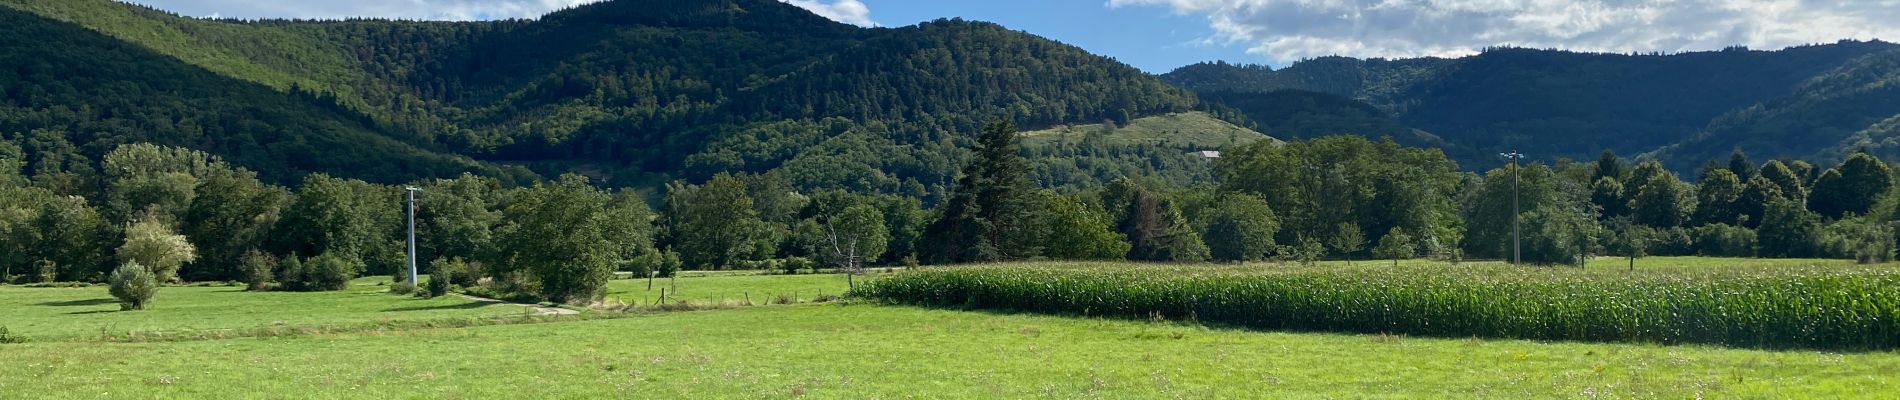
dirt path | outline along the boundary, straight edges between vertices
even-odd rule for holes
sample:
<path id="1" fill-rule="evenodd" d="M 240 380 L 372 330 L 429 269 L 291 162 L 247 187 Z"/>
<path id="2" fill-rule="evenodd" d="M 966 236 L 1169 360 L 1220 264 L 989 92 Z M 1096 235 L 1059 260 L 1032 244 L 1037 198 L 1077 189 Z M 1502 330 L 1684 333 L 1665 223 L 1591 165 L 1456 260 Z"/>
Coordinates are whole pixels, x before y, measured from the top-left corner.
<path id="1" fill-rule="evenodd" d="M 533 304 L 527 304 L 506 302 L 501 300 L 472 296 L 464 294 L 456 294 L 456 295 L 469 300 L 479 302 L 513 304 L 529 308 L 536 316 L 555 315 L 575 315 L 580 313 L 578 311 L 556 307 L 545 307 Z"/>

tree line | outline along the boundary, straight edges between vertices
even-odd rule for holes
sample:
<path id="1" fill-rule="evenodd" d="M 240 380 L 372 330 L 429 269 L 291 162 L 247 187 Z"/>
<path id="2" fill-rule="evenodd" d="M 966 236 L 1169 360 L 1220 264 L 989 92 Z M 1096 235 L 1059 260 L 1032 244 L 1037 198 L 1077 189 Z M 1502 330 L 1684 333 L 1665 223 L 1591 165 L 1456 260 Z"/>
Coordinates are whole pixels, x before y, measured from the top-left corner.
<path id="1" fill-rule="evenodd" d="M 294 188 L 277 186 L 204 152 L 150 144 L 121 145 L 97 160 L 57 160 L 88 168 L 28 168 L 32 158 L 18 140 L 0 141 L 0 255 L 0 272 L 8 282 L 107 281 L 123 274 L 162 282 L 242 281 L 259 290 L 339 290 L 355 277 L 405 274 L 403 187 L 418 187 L 418 258 L 440 284 L 505 298 L 581 302 L 596 298 L 614 272 L 666 277 L 681 269 L 861 270 L 867 266 L 965 263 L 1033 259 L 1117 259 L 1175 262 L 1397 258 L 1496 259 L 1509 257 L 1513 192 L 1521 201 L 1525 261 L 1538 264 L 1572 264 L 1595 255 L 1700 255 L 1747 257 L 1839 257 L 1877 263 L 1895 255 L 1892 223 L 1900 198 L 1890 166 L 1861 152 L 1826 170 L 1800 161 L 1754 163 L 1738 150 L 1726 163 L 1710 162 L 1690 184 L 1653 160 L 1634 164 L 1606 152 L 1598 161 L 1505 166 L 1480 174 L 1462 172 L 1441 152 L 1349 135 L 1279 143 L 1264 141 L 1229 149 L 1214 164 L 1215 182 L 1184 187 L 1124 177 L 1104 185 L 1062 191 L 1038 188 L 1014 127 L 1000 122 L 984 128 L 956 181 L 938 202 L 911 196 L 838 190 L 802 191 L 782 173 L 717 173 L 702 182 L 674 181 L 661 193 L 607 189 L 579 174 L 522 186 L 475 174 L 389 185 L 312 173 Z"/>

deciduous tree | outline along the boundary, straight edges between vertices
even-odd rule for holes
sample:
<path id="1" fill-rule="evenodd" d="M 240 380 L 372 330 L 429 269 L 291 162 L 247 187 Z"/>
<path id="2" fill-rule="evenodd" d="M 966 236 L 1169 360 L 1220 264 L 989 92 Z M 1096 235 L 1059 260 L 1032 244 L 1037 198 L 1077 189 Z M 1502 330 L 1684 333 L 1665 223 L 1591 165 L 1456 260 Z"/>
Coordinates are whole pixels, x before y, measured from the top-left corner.
<path id="1" fill-rule="evenodd" d="M 554 182 L 542 183 L 515 193 L 503 211 L 503 218 L 509 222 L 497 235 L 498 262 L 517 266 L 528 274 L 531 282 L 538 283 L 539 294 L 555 302 L 590 302 L 600 295 L 612 273 L 616 256 L 612 225 L 607 209 L 611 195 L 589 185 L 585 177 L 569 174 Z"/>
<path id="2" fill-rule="evenodd" d="M 176 234 L 155 216 L 147 216 L 125 227 L 125 242 L 117 250 L 118 257 L 123 263 L 141 265 L 151 269 L 158 282 L 178 282 L 177 270 L 184 264 L 194 261 L 197 257 L 197 250 L 184 235 Z"/>
<path id="3" fill-rule="evenodd" d="M 1220 196 L 1207 214 L 1203 237 L 1209 247 L 1211 259 L 1222 261 L 1253 261 L 1266 259 L 1276 246 L 1274 238 L 1280 229 L 1279 222 L 1271 208 L 1265 200 L 1253 195 L 1238 193 L 1228 193 Z M 1403 228 L 1393 228 L 1398 232 Z"/>

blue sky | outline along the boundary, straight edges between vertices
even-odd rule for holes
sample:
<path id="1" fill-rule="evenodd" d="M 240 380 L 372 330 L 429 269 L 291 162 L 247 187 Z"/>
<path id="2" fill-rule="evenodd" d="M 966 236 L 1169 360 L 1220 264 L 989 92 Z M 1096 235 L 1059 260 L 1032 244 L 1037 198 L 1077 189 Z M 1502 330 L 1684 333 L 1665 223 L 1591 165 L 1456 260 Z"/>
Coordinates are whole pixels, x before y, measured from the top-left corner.
<path id="1" fill-rule="evenodd" d="M 1233 62 L 1268 63 L 1264 56 L 1246 54 L 1246 45 L 1213 43 L 1209 41 L 1216 33 L 1206 22 L 1206 16 L 1179 14 L 1166 7 L 1152 6 L 1124 6 L 1111 8 L 1102 0 L 970 0 L 960 1 L 862 0 L 870 8 L 872 20 L 884 26 L 908 25 L 943 17 L 959 17 L 992 22 L 1080 47 L 1095 53 L 1105 55 L 1150 72 L 1162 73 L 1187 64 L 1218 59 Z"/>
<path id="2" fill-rule="evenodd" d="M 1389 58 L 1470 55 L 1485 47 L 1505 45 L 1601 52 L 1676 52 L 1711 50 L 1740 45 L 1763 50 L 1846 39 L 1900 40 L 1900 0 L 781 0 L 837 21 L 863 26 L 902 26 L 949 16 L 988 21 L 1068 43 L 1157 74 L 1195 62 L 1218 60 L 1283 67 L 1298 60 L 1330 55 Z M 536 17 L 552 10 L 600 0 L 122 0 L 145 4 L 187 15 L 244 18 L 332 18 L 363 17 L 463 20 Z"/>

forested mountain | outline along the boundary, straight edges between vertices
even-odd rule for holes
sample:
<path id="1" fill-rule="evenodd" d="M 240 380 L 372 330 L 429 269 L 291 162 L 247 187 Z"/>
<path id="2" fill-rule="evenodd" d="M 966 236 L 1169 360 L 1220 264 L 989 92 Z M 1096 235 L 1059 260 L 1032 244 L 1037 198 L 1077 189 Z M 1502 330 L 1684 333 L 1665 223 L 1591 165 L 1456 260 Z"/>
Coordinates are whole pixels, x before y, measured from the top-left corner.
<path id="1" fill-rule="evenodd" d="M 480 22 L 225 20 L 195 19 L 108 0 L 46 1 L 0 0 L 14 30 L 51 29 L 71 23 L 96 31 L 92 40 L 139 52 L 140 62 L 172 64 L 135 84 L 187 76 L 245 86 L 249 92 L 194 85 L 212 91 L 305 104 L 378 141 L 471 157 L 488 163 L 527 165 L 544 174 L 578 169 L 617 185 L 655 186 L 670 179 L 701 181 L 719 172 L 783 171 L 806 188 L 831 187 L 893 193 L 941 193 L 953 180 L 972 133 L 990 121 L 1007 120 L 1028 128 L 1131 119 L 1193 109 L 1195 96 L 1130 67 L 1074 47 L 988 23 L 944 19 L 904 28 L 860 28 L 833 22 L 775 0 L 615 0 L 558 11 L 540 19 Z M 395 167 L 405 177 L 312 163 L 284 166 L 285 171 L 319 171 L 375 179 L 449 175 L 491 165 L 469 161 L 464 169 Z M 167 132 L 146 132 L 138 139 L 207 149 L 253 169 L 273 172 L 274 166 L 256 165 L 235 149 L 182 140 Z M 278 130 L 313 130 L 310 118 L 270 118 Z M 81 117 L 5 126 L 20 132 L 81 121 Z M 32 87 L 9 85 L 8 98 L 18 105 Z M 8 35 L 7 41 L 38 40 L 35 35 Z M 127 100 L 143 101 L 157 96 L 138 94 Z M 87 53 L 60 56 L 88 61 Z M 123 134 L 108 134 L 117 141 L 132 141 Z M 5 64 L 22 71 L 25 60 Z M 173 119 L 209 118 L 191 113 Z"/>
<path id="2" fill-rule="evenodd" d="M 1648 152 L 1670 145 L 1666 162 L 1673 168 L 1685 172 L 1699 161 L 1740 148 L 1753 154 L 1831 160 L 1846 154 L 1837 143 L 1881 120 L 1900 113 L 1900 104 L 1893 104 L 1889 77 L 1898 70 L 1890 60 L 1900 47 L 1890 43 L 1845 41 L 1834 44 L 1797 47 L 1774 51 L 1728 50 L 1664 55 L 1596 54 L 1514 48 L 1490 49 L 1478 55 L 1454 59 L 1362 60 L 1334 56 L 1301 62 L 1283 69 L 1215 63 L 1187 66 L 1163 76 L 1167 81 L 1202 92 L 1270 92 L 1292 88 L 1349 97 L 1379 108 L 1406 125 L 1444 138 L 1453 154 L 1465 153 L 1479 158 L 1459 157 L 1464 164 L 1496 162 L 1482 155 L 1515 148 L 1544 159 L 1563 157 L 1584 160 L 1605 149 L 1629 154 Z M 1800 146 L 1784 147 L 1777 143 L 1796 143 Z"/>
<path id="3" fill-rule="evenodd" d="M 1900 120 L 1900 52 L 1884 52 L 1857 59 L 1837 70 L 1820 75 L 1803 84 L 1791 95 L 1751 105 L 1722 115 L 1696 136 L 1658 151 L 1653 157 L 1678 168 L 1689 168 L 1695 164 L 1685 160 L 1716 157 L 1727 151 L 1716 149 L 1739 148 L 1755 154 L 1780 158 L 1812 158 L 1824 160 L 1838 160 L 1862 148 L 1887 160 L 1900 155 L 1900 149 L 1894 142 L 1895 122 Z"/>
<path id="4" fill-rule="evenodd" d="M 394 179 L 475 172 L 502 177 L 526 176 L 525 171 L 516 171 L 390 139 L 362 115 L 334 104 L 330 98 L 299 90 L 279 91 L 254 83 L 223 77 L 67 23 L 50 21 L 7 8 L 0 8 L 0 41 L 7 50 L 0 54 L 0 89 L 7 101 L 0 102 L 0 139 L 19 141 L 26 150 L 28 173 L 44 176 L 87 171 L 93 168 L 81 161 L 126 143 L 149 142 L 198 148 L 226 155 L 234 162 L 255 166 L 268 180 L 295 181 L 308 171 L 347 170 L 369 179 Z M 62 191 L 84 193 L 85 182 L 74 182 Z"/>

